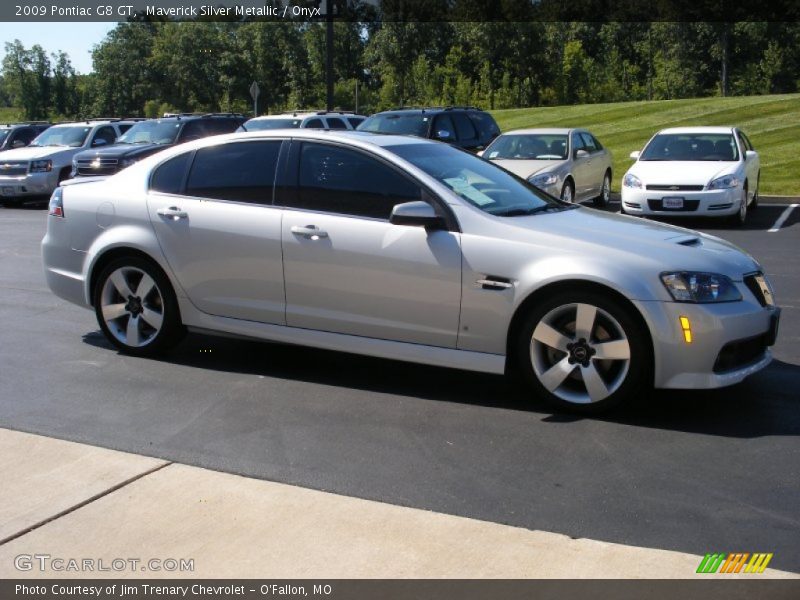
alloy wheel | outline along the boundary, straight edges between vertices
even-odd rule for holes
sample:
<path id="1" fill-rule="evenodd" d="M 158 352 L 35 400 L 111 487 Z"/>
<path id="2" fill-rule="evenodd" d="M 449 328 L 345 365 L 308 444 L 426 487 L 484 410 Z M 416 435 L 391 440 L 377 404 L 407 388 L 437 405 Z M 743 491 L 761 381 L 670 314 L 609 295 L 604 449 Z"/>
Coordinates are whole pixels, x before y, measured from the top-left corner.
<path id="1" fill-rule="evenodd" d="M 622 326 L 610 313 L 594 305 L 586 303 L 575 303 L 558 306 L 541 318 L 534 328 L 530 342 L 530 358 L 534 373 L 542 385 L 552 394 L 563 401 L 572 404 L 591 404 L 599 402 L 612 395 L 624 384 L 630 368 L 631 354 L 630 343 Z"/>
<path id="2" fill-rule="evenodd" d="M 106 279 L 101 292 L 100 305 L 102 317 L 109 332 L 123 345 L 133 348 L 141 348 L 151 343 L 162 329 L 164 322 L 164 299 L 161 291 L 152 277 L 141 269 L 131 266 L 123 266 L 113 271 Z"/>

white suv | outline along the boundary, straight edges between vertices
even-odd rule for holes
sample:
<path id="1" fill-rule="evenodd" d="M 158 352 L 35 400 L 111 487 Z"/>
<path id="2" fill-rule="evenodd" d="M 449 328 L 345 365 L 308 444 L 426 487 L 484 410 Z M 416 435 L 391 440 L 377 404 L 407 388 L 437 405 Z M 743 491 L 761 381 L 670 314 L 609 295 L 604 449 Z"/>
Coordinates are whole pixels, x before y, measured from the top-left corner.
<path id="1" fill-rule="evenodd" d="M 27 197 L 50 195 L 61 181 L 69 177 L 72 166 L 72 157 L 83 150 L 113 144 L 118 137 L 134 123 L 130 121 L 103 119 L 77 122 L 60 123 L 45 130 L 33 140 L 29 146 L 5 151 L 0 159 L 0 197 L 5 201 L 17 202 Z"/>
<path id="2" fill-rule="evenodd" d="M 272 115 L 254 117 L 243 124 L 238 131 L 258 131 L 272 129 L 297 128 L 324 129 L 355 130 L 359 124 L 365 120 L 366 116 L 356 114 L 351 112 L 331 111 L 295 111 Z"/>

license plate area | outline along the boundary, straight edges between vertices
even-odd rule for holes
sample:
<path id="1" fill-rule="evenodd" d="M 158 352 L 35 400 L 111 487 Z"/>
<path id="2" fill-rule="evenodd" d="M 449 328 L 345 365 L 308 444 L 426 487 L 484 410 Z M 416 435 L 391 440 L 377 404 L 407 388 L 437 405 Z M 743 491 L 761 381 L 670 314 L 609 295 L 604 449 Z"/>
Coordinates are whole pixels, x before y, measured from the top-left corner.
<path id="1" fill-rule="evenodd" d="M 663 197 L 662 202 L 662 207 L 665 209 L 671 209 L 675 210 L 684 208 L 684 204 L 685 198 L 676 196 L 669 196 L 667 197 Z"/>

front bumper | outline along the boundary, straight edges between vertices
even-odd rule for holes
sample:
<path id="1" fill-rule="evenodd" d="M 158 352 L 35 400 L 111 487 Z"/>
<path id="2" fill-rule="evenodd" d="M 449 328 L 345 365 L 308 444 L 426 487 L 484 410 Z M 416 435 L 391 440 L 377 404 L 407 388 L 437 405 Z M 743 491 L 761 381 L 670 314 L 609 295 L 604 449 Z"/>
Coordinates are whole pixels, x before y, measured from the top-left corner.
<path id="1" fill-rule="evenodd" d="M 687 191 L 668 191 L 631 188 L 623 186 L 621 196 L 622 207 L 625 213 L 636 215 L 689 216 L 705 217 L 710 216 L 729 216 L 738 212 L 743 195 L 742 189 L 736 188 L 717 190 Z M 683 208 L 664 208 L 664 198 L 681 198 L 683 202 Z"/>
<path id="2" fill-rule="evenodd" d="M 58 185 L 59 172 L 56 169 L 49 172 L 31 173 L 20 176 L 0 176 L 0 198 L 13 198 L 35 196 L 50 195 Z"/>
<path id="3" fill-rule="evenodd" d="M 655 388 L 690 389 L 704 389 L 724 387 L 738 383 L 748 376 L 766 367 L 772 358 L 768 345 L 775 341 L 769 338 L 779 319 L 780 309 L 773 307 L 762 307 L 742 283 L 736 283 L 745 299 L 737 302 L 713 304 L 698 304 L 667 302 L 635 302 L 648 323 L 653 339 L 655 365 L 654 384 Z M 679 317 L 687 317 L 691 323 L 692 343 L 686 343 Z"/>

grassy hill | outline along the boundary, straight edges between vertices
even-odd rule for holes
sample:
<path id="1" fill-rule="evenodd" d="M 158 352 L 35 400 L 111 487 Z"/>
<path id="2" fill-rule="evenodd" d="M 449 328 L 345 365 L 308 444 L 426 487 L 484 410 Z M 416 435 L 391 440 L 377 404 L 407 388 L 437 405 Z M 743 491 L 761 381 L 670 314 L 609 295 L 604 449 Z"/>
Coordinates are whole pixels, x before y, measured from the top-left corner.
<path id="1" fill-rule="evenodd" d="M 740 127 L 748 136 L 761 157 L 761 193 L 779 195 L 800 195 L 800 94 L 619 103 L 502 110 L 491 111 L 503 131 L 526 127 L 581 127 L 590 129 L 613 154 L 614 174 L 613 189 L 619 190 L 622 176 L 632 163 L 628 156 L 633 150 L 639 150 L 656 131 L 665 127 L 688 125 L 732 125 Z"/>

